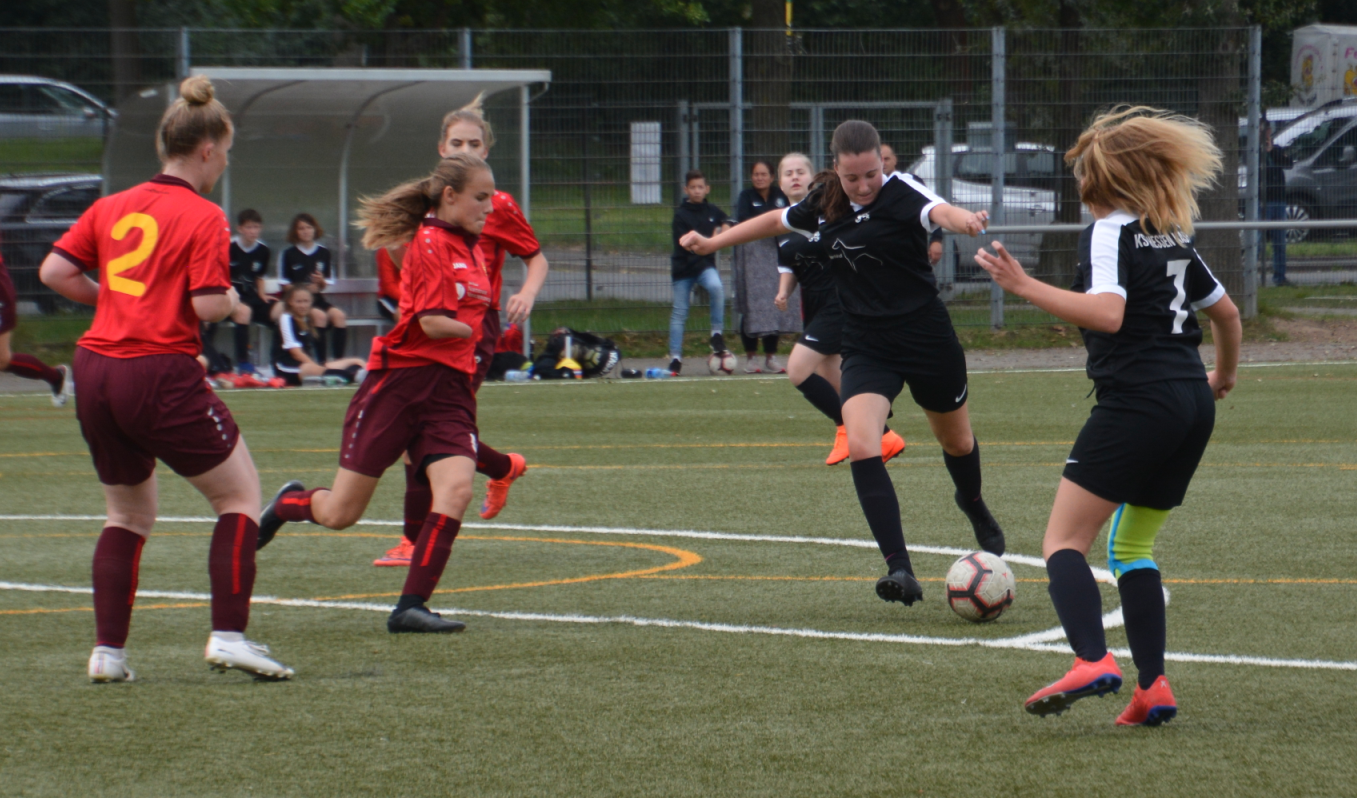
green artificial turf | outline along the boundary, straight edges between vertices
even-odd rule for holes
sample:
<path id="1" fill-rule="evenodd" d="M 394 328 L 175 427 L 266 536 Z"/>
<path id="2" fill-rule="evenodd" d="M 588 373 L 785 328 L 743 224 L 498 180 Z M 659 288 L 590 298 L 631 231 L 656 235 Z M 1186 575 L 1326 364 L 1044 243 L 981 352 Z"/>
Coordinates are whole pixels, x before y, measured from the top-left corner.
<path id="1" fill-rule="evenodd" d="M 1167 665 L 1181 714 L 1162 729 L 1114 728 L 1112 721 L 1128 699 L 1135 665 L 1120 657 L 1129 682 L 1120 696 L 1080 702 L 1060 718 L 1037 719 L 1022 712 L 1022 700 L 1070 666 L 1069 652 L 767 634 L 770 629 L 993 640 L 1056 627 L 1041 567 L 1016 562 L 1017 602 L 997 623 L 974 627 L 947 610 L 939 583 L 953 556 L 915 553 L 926 599 L 908 610 L 873 595 L 881 558 L 871 547 L 667 536 L 666 529 L 869 541 L 847 467 L 823 467 L 833 430 L 783 379 L 722 379 L 489 385 L 481 392 L 481 436 L 499 449 L 522 452 L 532 465 L 495 524 L 465 527 L 433 606 L 467 610 L 468 632 L 452 637 L 389 636 L 382 609 L 401 588 L 404 572 L 370 565 L 400 534 L 394 526 L 363 524 L 341 533 L 290 524 L 260 556 L 256 596 L 370 602 L 377 610 L 256 604 L 249 633 L 298 671 L 292 683 L 255 684 L 240 673 L 210 674 L 201 658 L 210 618 L 202 600 L 140 597 L 128 649 L 137 683 L 90 686 L 83 670 L 94 637 L 89 595 L 0 589 L 0 795 L 345 796 L 391 795 L 694 796 L 1133 795 L 1342 796 L 1357 794 L 1352 717 L 1357 671 L 1175 661 Z M 1156 551 L 1168 589 L 1171 652 L 1347 662 L 1357 660 L 1357 551 L 1351 532 L 1357 483 L 1357 365 L 1244 368 L 1237 391 L 1220 404 L 1216 434 L 1184 506 L 1170 518 Z M 986 499 L 1007 530 L 1010 553 L 1036 556 L 1063 460 L 1092 402 L 1082 373 L 973 374 L 970 409 L 984 457 Z M 104 504 L 71 409 L 53 410 L 41 395 L 0 395 L 0 515 L 100 515 Z M 255 455 L 267 496 L 288 477 L 318 486 L 332 479 L 347 390 L 228 392 L 225 396 Z M 968 548 L 974 543 L 920 412 L 905 399 L 892 422 L 911 442 L 891 468 L 911 545 Z M 98 521 L 0 520 L 0 581 L 32 585 L 86 586 Z M 205 593 L 209 523 L 163 520 L 144 551 L 141 590 Z M 205 516 L 208 506 L 182 479 L 162 473 L 162 516 Z M 398 468 L 380 486 L 367 518 L 400 518 L 402 482 Z M 702 628 L 632 624 L 623 618 L 697 622 Z M 1117 606 L 1115 588 L 1103 586 L 1105 611 Z M 1124 648 L 1125 633 L 1111 629 L 1108 644 Z"/>

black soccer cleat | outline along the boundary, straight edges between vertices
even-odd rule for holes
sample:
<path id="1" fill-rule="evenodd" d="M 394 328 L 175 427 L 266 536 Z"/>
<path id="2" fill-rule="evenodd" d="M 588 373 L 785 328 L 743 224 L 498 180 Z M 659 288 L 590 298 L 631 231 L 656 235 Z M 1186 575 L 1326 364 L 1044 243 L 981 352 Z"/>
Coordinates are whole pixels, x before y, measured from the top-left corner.
<path id="1" fill-rule="evenodd" d="M 714 354 L 722 354 L 727 351 L 723 335 L 722 333 L 713 333 L 710 340 L 710 346 Z"/>
<path id="2" fill-rule="evenodd" d="M 982 550 L 1001 557 L 1005 550 L 1005 537 L 1003 531 L 988 509 L 981 497 L 972 502 L 966 502 L 958 491 L 954 496 L 956 503 L 966 516 L 972 525 L 977 542 Z"/>
<path id="3" fill-rule="evenodd" d="M 906 570 L 902 569 L 893 572 L 879 579 L 876 585 L 876 594 L 885 601 L 897 601 L 905 605 L 910 606 L 924 597 L 921 585 L 913 575 Z"/>
<path id="4" fill-rule="evenodd" d="M 669 364 L 668 369 L 672 374 L 677 375 L 681 372 L 682 366 L 682 361 L 678 358 L 673 358 Z"/>
<path id="5" fill-rule="evenodd" d="M 442 619 L 439 614 L 431 611 L 425 606 L 420 605 L 393 612 L 388 619 L 387 626 L 389 633 L 455 633 L 464 631 L 467 625 L 462 622 Z"/>
<path id="6" fill-rule="evenodd" d="M 260 517 L 259 528 L 256 551 L 264 548 L 274 537 L 285 521 L 277 516 L 275 509 L 277 504 L 285 493 L 304 490 L 304 484 L 299 480 L 293 480 L 286 483 L 280 488 L 271 502 L 264 507 Z"/>

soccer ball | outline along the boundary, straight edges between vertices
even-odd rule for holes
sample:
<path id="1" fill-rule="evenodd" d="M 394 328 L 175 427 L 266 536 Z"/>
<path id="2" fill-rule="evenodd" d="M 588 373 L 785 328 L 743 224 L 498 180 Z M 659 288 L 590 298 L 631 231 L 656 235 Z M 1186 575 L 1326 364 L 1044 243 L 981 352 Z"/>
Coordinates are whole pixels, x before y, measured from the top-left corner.
<path id="1" fill-rule="evenodd" d="M 995 620 L 1013 603 L 1015 592 L 1015 580 L 1007 562 L 995 555 L 981 550 L 961 557 L 950 568 L 946 577 L 947 601 L 955 613 L 972 622 L 981 623 Z"/>
<path id="2" fill-rule="evenodd" d="M 710 373 L 715 376 L 727 376 L 733 373 L 737 365 L 737 361 L 734 355 L 727 351 L 719 353 L 712 353 L 707 360 L 707 363 Z"/>

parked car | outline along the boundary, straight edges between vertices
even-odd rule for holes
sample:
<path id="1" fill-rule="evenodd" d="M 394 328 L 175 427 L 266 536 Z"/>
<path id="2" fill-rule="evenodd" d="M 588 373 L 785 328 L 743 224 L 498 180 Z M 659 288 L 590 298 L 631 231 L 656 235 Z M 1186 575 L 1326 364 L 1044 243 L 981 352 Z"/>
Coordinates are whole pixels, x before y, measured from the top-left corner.
<path id="1" fill-rule="evenodd" d="M 1286 170 L 1287 202 L 1287 220 L 1296 220 L 1357 218 L 1357 97 L 1330 103 L 1299 118 L 1274 136 L 1274 146 L 1284 147 L 1293 165 Z M 1288 230 L 1288 241 L 1295 242 L 1305 240 L 1314 230 Z"/>
<path id="2" fill-rule="evenodd" d="M 77 137 L 104 140 L 117 112 L 92 95 L 68 83 L 36 76 L 0 75 L 0 139 L 29 138 L 68 138 Z"/>
<path id="3" fill-rule="evenodd" d="M 38 269 L 53 245 L 102 194 L 103 177 L 96 174 L 47 174 L 0 178 L 0 253 L 15 284 L 19 300 L 35 302 L 45 314 L 70 304 L 40 283 Z"/>
<path id="4" fill-rule="evenodd" d="M 1003 157 L 1005 181 L 1003 196 L 1004 224 L 1054 224 L 1057 195 L 1055 191 L 1059 177 L 1058 155 L 1050 145 L 1020 142 Z M 993 210 L 991 181 L 995 160 L 993 150 L 955 143 L 952 148 L 951 204 L 973 211 Z M 1030 265 L 1036 263 L 1041 248 L 1042 234 L 1010 234 L 1003 237 L 1005 244 L 1015 257 Z M 922 155 L 907 169 L 932 189 L 936 186 L 935 147 L 923 147 Z M 957 263 L 957 280 L 987 280 L 988 276 L 968 258 L 958 258 Z"/>

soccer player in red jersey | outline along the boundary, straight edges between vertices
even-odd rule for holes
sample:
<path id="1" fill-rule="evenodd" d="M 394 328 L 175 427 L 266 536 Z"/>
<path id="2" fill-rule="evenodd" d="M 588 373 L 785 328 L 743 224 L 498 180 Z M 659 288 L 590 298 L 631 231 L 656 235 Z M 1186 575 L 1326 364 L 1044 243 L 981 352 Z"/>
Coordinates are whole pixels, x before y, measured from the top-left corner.
<path id="1" fill-rule="evenodd" d="M 64 407 L 70 394 L 70 370 L 66 365 L 49 366 L 33 355 L 13 353 L 10 346 L 10 337 L 17 324 L 17 296 L 14 286 L 2 259 L 0 259 L 0 370 L 28 379 L 46 381 L 51 388 L 53 406 Z"/>
<path id="2" fill-rule="evenodd" d="M 267 648 L 244 639 L 254 578 L 260 499 L 258 476 L 248 449 L 228 409 L 208 387 L 195 357 L 200 350 L 199 321 L 218 322 L 229 316 L 239 300 L 229 277 L 229 225 L 221 208 L 204 198 L 224 171 L 233 139 L 233 124 L 206 77 L 193 76 L 181 83 L 180 96 L 164 113 L 155 137 L 164 171 L 146 183 L 97 201 L 56 244 L 40 269 L 43 282 L 67 298 L 97 307 L 93 324 L 79 342 L 73 366 L 82 390 L 76 413 L 106 497 L 107 519 L 94 553 L 93 580 L 97 642 L 87 670 L 93 682 L 132 681 L 125 654 L 141 553 L 158 513 L 155 461 L 158 457 L 201 492 L 218 515 L 209 554 L 212 630 L 204 656 L 217 669 L 237 668 L 265 680 L 289 679 L 295 672 L 270 658 Z M 86 274 L 98 269 L 98 283 Z"/>
<path id="3" fill-rule="evenodd" d="M 493 209 L 479 238 L 479 244 L 491 282 L 492 305 L 484 317 L 482 331 L 476 350 L 477 371 L 473 379 L 473 390 L 478 390 L 490 368 L 500 334 L 500 298 L 502 291 L 502 270 L 507 254 L 522 258 L 527 267 L 527 275 L 520 291 L 508 299 L 506 309 L 510 323 L 519 323 L 527 319 L 548 273 L 548 265 L 534 232 L 511 195 L 497 190 L 492 199 Z M 445 115 L 438 150 L 443 158 L 459 153 L 469 153 L 486 160 L 494 143 L 493 129 L 481 113 L 481 99 L 479 95 L 471 104 Z M 479 514 L 485 520 L 494 519 L 506 505 L 510 485 L 527 471 L 525 459 L 518 453 L 502 453 L 480 442 L 477 470 L 489 478 L 485 500 Z M 407 492 L 404 504 L 404 539 L 373 564 L 380 566 L 402 566 L 407 564 L 429 508 L 430 497 L 419 481 L 411 478 L 414 466 L 407 461 Z M 394 248 L 392 253 L 399 258 L 400 248 Z"/>
<path id="4" fill-rule="evenodd" d="M 333 529 L 345 529 L 360 520 L 384 471 L 407 454 L 414 467 L 411 477 L 428 486 L 433 502 L 416 541 L 404 589 L 388 621 L 389 632 L 459 632 L 466 626 L 431 613 L 426 605 L 440 579 L 472 493 L 472 483 L 477 466 L 476 400 L 473 386 L 477 337 L 492 301 L 491 282 L 476 240 L 493 208 L 494 178 L 485 162 L 473 155 L 458 154 L 442 161 L 430 177 L 398 186 L 379 199 L 364 200 L 359 223 L 366 228 L 363 244 L 371 249 L 409 241 L 402 265 L 400 319 L 391 332 L 374 340 L 368 364 L 368 375 L 348 406 L 341 443 L 340 467 L 331 487 L 305 490 L 299 481 L 287 482 L 263 512 L 260 536 L 266 543 L 286 521 L 311 521 Z"/>

